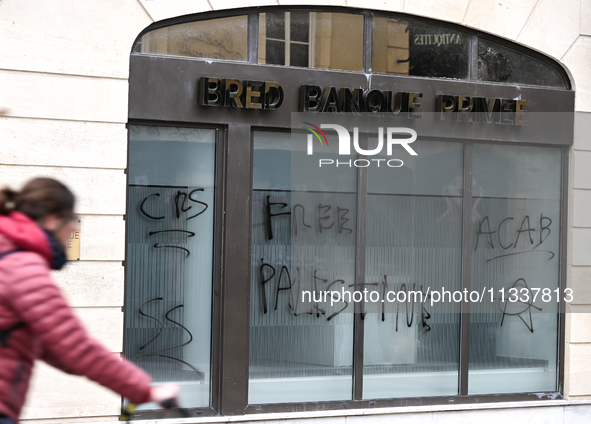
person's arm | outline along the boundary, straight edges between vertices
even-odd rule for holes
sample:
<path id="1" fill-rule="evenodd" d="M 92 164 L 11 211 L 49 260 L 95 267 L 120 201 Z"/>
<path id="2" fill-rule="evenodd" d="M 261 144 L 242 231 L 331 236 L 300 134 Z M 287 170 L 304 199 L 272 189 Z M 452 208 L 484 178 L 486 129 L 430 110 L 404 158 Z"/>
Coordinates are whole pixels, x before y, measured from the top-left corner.
<path id="1" fill-rule="evenodd" d="M 10 274 L 9 294 L 13 309 L 41 341 L 44 351 L 44 359 L 49 359 L 50 363 L 77 375 L 82 375 L 118 393 L 135 403 L 144 403 L 151 399 L 150 377 L 143 371 L 131 363 L 111 352 L 95 339 L 90 338 L 59 289 L 50 277 L 48 268 L 41 257 L 33 253 L 22 253 L 11 258 L 15 263 Z"/>
<path id="2" fill-rule="evenodd" d="M 43 351 L 39 359 L 45 362 L 53 367 L 58 369 L 64 372 L 69 374 L 76 375 L 73 371 L 60 361 L 59 358 L 55 357 L 49 353 L 43 346 Z"/>

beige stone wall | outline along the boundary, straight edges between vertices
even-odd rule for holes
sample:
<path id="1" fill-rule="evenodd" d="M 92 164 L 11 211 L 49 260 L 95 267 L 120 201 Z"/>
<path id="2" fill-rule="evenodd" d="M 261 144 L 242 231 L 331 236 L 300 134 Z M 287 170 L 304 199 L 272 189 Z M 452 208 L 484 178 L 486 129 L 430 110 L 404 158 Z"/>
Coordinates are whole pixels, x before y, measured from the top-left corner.
<path id="1" fill-rule="evenodd" d="M 17 186 L 34 175 L 56 176 L 71 184 L 79 199 L 79 211 L 82 216 L 81 260 L 56 277 L 90 331 L 115 352 L 121 352 L 123 324 L 121 309 L 123 302 L 123 281 L 125 190 L 127 99 L 130 48 L 139 32 L 154 21 L 207 10 L 259 5 L 326 4 L 403 12 L 456 23 L 495 34 L 544 53 L 563 63 L 572 77 L 577 92 L 575 144 L 570 155 L 568 284 L 573 287 L 580 302 L 591 303 L 591 166 L 591 0 L 330 0 L 326 1 L 270 0 L 90 0 L 76 2 L 65 0 L 0 0 L 0 108 L 9 108 L 9 117 L 0 117 L 0 172 L 2 183 Z M 39 365 L 24 418 L 40 420 L 34 422 L 67 422 L 67 417 L 114 417 L 118 411 L 120 398 L 91 383 Z M 566 395 L 573 398 L 591 398 L 591 317 L 583 314 L 572 314 L 567 323 Z"/>
<path id="2" fill-rule="evenodd" d="M 129 61 L 131 47 L 139 32 L 153 21 L 139 1 L 101 0 L 73 1 L 1 0 L 0 8 L 0 108 L 8 108 L 8 117 L 0 117 L 0 184 L 17 187 L 31 177 L 43 175 L 62 179 L 72 187 L 78 198 L 78 211 L 81 216 L 81 258 L 55 277 L 91 334 L 102 340 L 115 354 L 122 351 L 123 329 L 123 271 L 125 227 L 123 216 L 125 212 L 127 135 L 126 131 Z M 63 423 L 63 417 L 118 415 L 120 400 L 118 396 L 85 379 L 66 375 L 40 363 L 36 371 L 24 417 L 29 419 L 50 418 Z"/>

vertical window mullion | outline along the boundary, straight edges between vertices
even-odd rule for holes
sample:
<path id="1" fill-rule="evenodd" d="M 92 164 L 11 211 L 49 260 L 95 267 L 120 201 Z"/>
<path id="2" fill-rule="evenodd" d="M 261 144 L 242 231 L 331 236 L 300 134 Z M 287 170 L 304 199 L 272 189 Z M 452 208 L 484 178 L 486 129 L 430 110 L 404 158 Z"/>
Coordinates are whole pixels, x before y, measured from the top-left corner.
<path id="1" fill-rule="evenodd" d="M 285 65 L 288 66 L 291 64 L 290 56 L 291 50 L 291 21 L 290 16 L 291 18 L 290 12 L 285 12 Z"/>
<path id="2" fill-rule="evenodd" d="M 462 273 L 462 290 L 470 290 L 471 285 L 472 223 L 472 215 L 473 203 L 472 199 L 473 171 L 473 143 L 466 143 L 464 147 L 464 156 L 463 197 L 464 201 L 462 226 L 463 224 Z M 470 318 L 470 306 L 469 302 L 461 302 L 460 337 L 460 356 L 459 379 L 459 393 L 462 397 L 468 395 L 469 352 Z"/>
<path id="3" fill-rule="evenodd" d="M 363 291 L 366 278 L 366 226 L 368 175 L 367 167 L 357 167 L 357 216 L 356 263 L 355 290 Z M 364 348 L 364 322 L 363 317 L 365 304 L 362 302 L 355 302 L 354 338 L 353 375 L 353 400 L 363 400 Z M 367 148 L 367 135 L 362 135 L 365 148 Z M 358 159 L 363 159 L 367 157 L 362 155 L 358 155 Z"/>
<path id="4" fill-rule="evenodd" d="M 309 12 L 309 34 L 308 38 L 309 46 L 309 51 L 308 68 L 315 68 L 315 42 L 314 38 L 316 33 L 315 14 L 317 12 Z"/>
<path id="5" fill-rule="evenodd" d="M 568 214 L 568 195 L 569 155 L 569 149 L 565 147 L 562 150 L 562 159 L 561 170 L 562 174 L 561 189 L 561 198 L 560 241 L 560 256 L 559 283 L 560 293 L 564 293 L 567 286 L 567 260 Z M 559 342 L 557 359 L 558 371 L 558 391 L 564 396 L 565 356 L 565 328 L 566 306 L 563 298 L 560 302 L 559 309 Z"/>
<path id="6" fill-rule="evenodd" d="M 371 62 L 372 58 L 372 54 L 373 26 L 373 15 L 367 13 L 364 17 L 364 47 L 363 69 L 367 72 L 371 72 L 372 64 Z"/>
<path id="7" fill-rule="evenodd" d="M 258 59 L 259 19 L 259 13 L 249 13 L 248 18 L 247 46 L 247 59 L 248 63 L 257 63 Z"/>
<path id="8" fill-rule="evenodd" d="M 478 81 L 478 37 L 475 35 L 470 35 L 469 40 L 469 48 L 468 71 L 468 81 Z"/>
<path id="9" fill-rule="evenodd" d="M 244 300 L 250 298 L 250 284 L 235 284 L 241 281 L 250 281 L 250 255 L 244 253 L 250 251 L 250 233 L 244 230 L 244 222 L 251 222 L 251 206 L 248 199 L 252 189 L 250 175 L 251 171 L 252 153 L 251 142 L 244 142 L 251 139 L 250 127 L 243 125 L 229 125 L 226 134 L 226 155 L 225 204 L 233 207 L 226 208 L 224 236 L 224 251 L 221 299 L 222 320 L 221 324 L 220 393 L 220 409 L 222 415 L 237 415 L 242 414 L 248 403 L 249 340 L 250 318 L 249 302 Z"/>

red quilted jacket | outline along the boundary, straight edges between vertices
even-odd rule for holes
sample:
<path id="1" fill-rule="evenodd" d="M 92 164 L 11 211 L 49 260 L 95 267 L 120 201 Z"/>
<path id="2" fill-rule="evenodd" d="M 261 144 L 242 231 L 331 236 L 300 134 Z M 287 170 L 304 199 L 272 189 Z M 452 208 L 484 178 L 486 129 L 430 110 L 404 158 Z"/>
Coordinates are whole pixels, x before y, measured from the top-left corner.
<path id="1" fill-rule="evenodd" d="M 12 212 L 9 217 L 0 215 L 0 254 L 17 250 L 21 251 L 6 255 L 0 259 L 0 415 L 6 415 L 17 422 L 25 398 L 33 365 L 35 359 L 42 359 L 51 365 L 71 374 L 83 375 L 137 403 L 148 402 L 150 395 L 150 377 L 134 365 L 111 352 L 89 336 L 50 276 L 51 248 L 47 237 L 37 224 L 20 212 Z"/>

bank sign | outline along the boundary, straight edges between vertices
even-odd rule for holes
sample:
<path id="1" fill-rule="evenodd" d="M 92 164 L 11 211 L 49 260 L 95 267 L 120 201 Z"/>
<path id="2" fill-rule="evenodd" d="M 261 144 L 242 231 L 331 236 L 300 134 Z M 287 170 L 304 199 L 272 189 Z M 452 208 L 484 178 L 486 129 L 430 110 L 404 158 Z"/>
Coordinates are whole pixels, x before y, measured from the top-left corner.
<path id="1" fill-rule="evenodd" d="M 425 100 L 422 92 L 415 92 L 354 88 L 329 86 L 324 88 L 314 84 L 305 84 L 300 86 L 298 111 L 314 113 L 356 113 L 385 114 L 392 117 L 401 117 L 409 119 L 421 119 Z M 284 102 L 285 96 L 283 88 L 279 83 L 271 81 L 241 80 L 232 78 L 200 77 L 198 88 L 197 105 L 209 107 L 219 107 L 270 111 L 279 109 Z M 455 94 L 436 94 L 433 100 L 438 121 L 468 122 L 490 124 L 527 126 L 528 122 L 525 118 L 529 100 L 490 97 L 470 96 Z"/>

